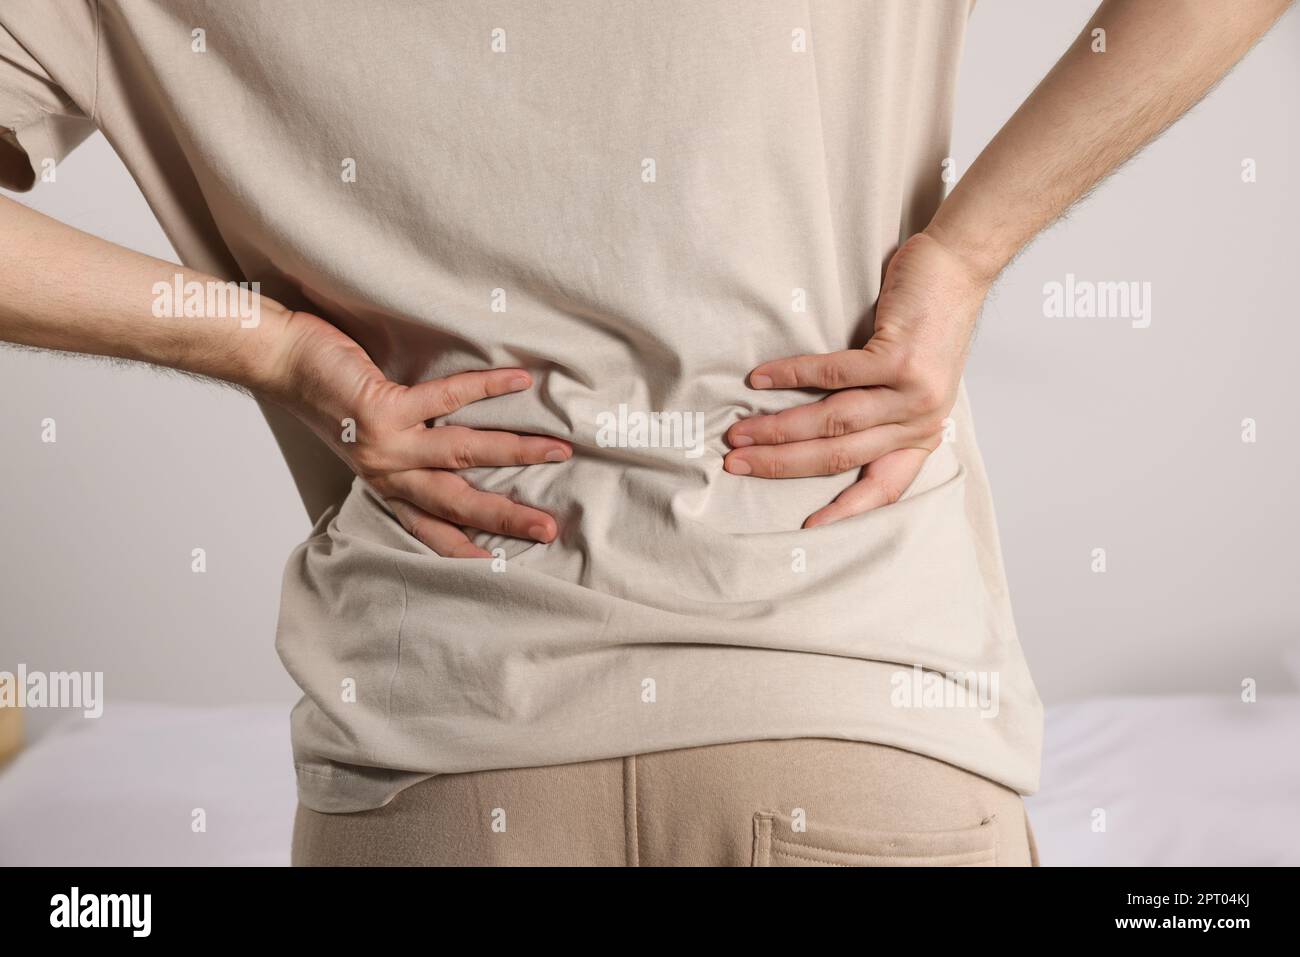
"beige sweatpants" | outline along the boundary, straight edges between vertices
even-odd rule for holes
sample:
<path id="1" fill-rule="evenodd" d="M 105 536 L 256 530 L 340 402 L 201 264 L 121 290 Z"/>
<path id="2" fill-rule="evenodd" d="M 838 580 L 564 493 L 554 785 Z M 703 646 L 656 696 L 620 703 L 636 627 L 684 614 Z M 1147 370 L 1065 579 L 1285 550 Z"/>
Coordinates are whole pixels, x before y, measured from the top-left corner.
<path id="1" fill-rule="evenodd" d="M 295 821 L 292 856 L 294 865 L 310 865 L 871 866 L 1021 866 L 1039 863 L 1022 800 L 1013 790 L 939 761 L 882 745 L 824 739 L 752 741 L 564 765 L 441 775 L 410 787 L 381 809 L 349 814 L 324 814 L 300 806 Z"/>

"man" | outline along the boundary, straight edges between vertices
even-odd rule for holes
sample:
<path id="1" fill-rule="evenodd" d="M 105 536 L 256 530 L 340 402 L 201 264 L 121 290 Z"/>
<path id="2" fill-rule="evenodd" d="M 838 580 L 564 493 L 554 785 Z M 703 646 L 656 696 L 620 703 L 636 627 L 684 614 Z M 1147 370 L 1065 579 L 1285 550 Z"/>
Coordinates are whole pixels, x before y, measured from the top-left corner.
<path id="1" fill-rule="evenodd" d="M 8 184 L 21 188 L 97 125 L 122 154 L 188 268 L 181 270 L 73 231 L 10 202 L 0 203 L 0 338 L 36 346 L 138 359 L 240 384 L 262 400 L 317 526 L 287 567 L 277 647 L 304 694 L 292 721 L 301 802 L 293 854 L 299 863 L 472 863 L 1029 864 L 1035 855 L 1019 797 L 1037 787 L 1042 712 L 1015 636 L 988 489 L 960 379 L 973 327 L 991 283 L 1022 246 L 1201 97 L 1282 14 L 1283 0 L 1193 3 L 1107 0 L 1058 64 L 941 203 L 965 2 L 442 4 L 103 1 L 8 2 L 0 11 L 0 123 L 9 128 Z M 261 295 L 223 298 L 217 279 L 258 282 Z"/>

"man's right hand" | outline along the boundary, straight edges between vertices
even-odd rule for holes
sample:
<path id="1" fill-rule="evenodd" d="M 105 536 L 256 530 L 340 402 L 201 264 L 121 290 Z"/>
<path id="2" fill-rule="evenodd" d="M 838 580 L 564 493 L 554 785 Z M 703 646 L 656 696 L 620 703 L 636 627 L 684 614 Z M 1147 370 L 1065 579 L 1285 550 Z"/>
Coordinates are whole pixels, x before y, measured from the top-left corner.
<path id="1" fill-rule="evenodd" d="M 222 280 L 120 247 L 72 228 L 0 196 L 0 342 L 146 362 L 236 384 L 293 412 L 384 499 L 410 533 L 443 557 L 484 558 L 492 556 L 472 543 L 461 527 L 548 543 L 558 534 L 555 520 L 546 513 L 473 488 L 454 470 L 477 466 L 512 466 L 567 461 L 572 455 L 571 444 L 557 439 L 451 426 L 431 427 L 425 424 L 475 401 L 528 388 L 532 379 L 520 368 L 468 372 L 407 387 L 387 379 L 358 344 L 317 315 L 289 311 L 269 298 L 260 298 L 259 321 L 251 325 L 235 314 L 183 319 L 157 312 L 156 285 Z M 355 442 L 344 440 L 345 419 L 355 421 Z"/>
<path id="2" fill-rule="evenodd" d="M 427 424 L 474 401 L 524 390 L 533 383 L 527 372 L 512 368 L 467 372 L 407 386 L 388 380 L 358 344 L 327 321 L 305 312 L 289 314 L 280 333 L 261 393 L 288 408 L 326 442 L 363 479 L 383 497 L 406 530 L 442 557 L 489 558 L 490 553 L 471 542 L 462 526 L 517 538 L 548 542 L 558 534 L 555 520 L 545 512 L 513 502 L 505 496 L 476 490 L 454 470 L 480 466 L 512 466 L 562 462 L 572 457 L 572 445 L 559 439 Z M 346 418 L 355 421 L 355 441 L 344 441 Z"/>

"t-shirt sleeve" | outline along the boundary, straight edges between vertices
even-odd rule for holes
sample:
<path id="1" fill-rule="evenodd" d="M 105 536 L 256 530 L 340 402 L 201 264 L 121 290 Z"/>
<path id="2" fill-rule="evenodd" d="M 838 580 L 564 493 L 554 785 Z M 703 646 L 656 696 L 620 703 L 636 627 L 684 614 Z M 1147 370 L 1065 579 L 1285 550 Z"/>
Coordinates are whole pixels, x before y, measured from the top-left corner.
<path id="1" fill-rule="evenodd" d="M 60 161 L 95 130 L 95 126 L 87 114 L 93 110 L 93 66 L 86 70 L 87 59 L 93 65 L 95 49 L 71 50 L 67 44 L 86 31 L 61 32 L 62 43 L 54 59 L 77 56 L 84 59 L 67 73 L 68 77 L 90 81 L 90 90 L 80 89 L 74 94 L 54 79 L 43 64 L 5 23 L 0 23 L 0 186 L 20 192 L 30 189 L 47 168 Z M 25 35 L 30 45 L 32 38 L 43 39 L 54 26 L 68 27 L 67 18 L 77 10 L 73 5 L 50 3 L 46 9 L 50 20 Z M 7 9 L 0 16 L 8 18 Z M 73 95 L 82 101 L 80 106 Z"/>

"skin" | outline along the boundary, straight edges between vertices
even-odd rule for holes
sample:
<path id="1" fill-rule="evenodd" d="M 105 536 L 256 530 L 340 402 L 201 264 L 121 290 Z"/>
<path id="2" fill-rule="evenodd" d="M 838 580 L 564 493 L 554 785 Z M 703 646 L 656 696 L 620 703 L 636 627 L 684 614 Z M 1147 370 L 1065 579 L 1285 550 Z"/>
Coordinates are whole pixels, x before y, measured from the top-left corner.
<path id="1" fill-rule="evenodd" d="M 993 281 L 1024 245 L 1200 99 L 1280 17 L 1290 0 L 1106 0 L 1065 55 L 975 161 L 928 227 L 898 248 L 885 271 L 872 338 L 860 349 L 776 359 L 751 370 L 748 383 L 755 389 L 800 387 L 826 391 L 821 400 L 774 415 L 746 418 L 728 429 L 725 468 L 735 474 L 771 479 L 861 471 L 858 480 L 804 524 L 827 524 L 898 500 L 939 443 L 943 421 L 954 406 L 975 323 Z M 0 197 L 0 340 L 43 348 L 143 361 L 229 382 L 286 408 L 302 420 L 386 500 L 405 528 L 440 555 L 455 558 L 491 557 L 468 539 L 465 528 L 548 542 L 558 534 L 553 515 L 471 487 L 456 471 L 473 466 L 543 465 L 571 458 L 573 446 L 560 439 L 426 424 L 464 405 L 531 387 L 531 377 L 521 368 L 474 371 L 408 386 L 388 380 L 358 345 L 324 319 L 262 299 L 260 324 L 243 329 L 237 319 L 182 322 L 152 316 L 152 286 L 182 273 L 186 281 L 207 282 L 211 277 L 107 243 Z M 1107 30 L 1107 53 L 1091 52 L 1093 27 Z M 345 443 L 340 438 L 345 417 L 357 422 L 357 442 Z"/>

